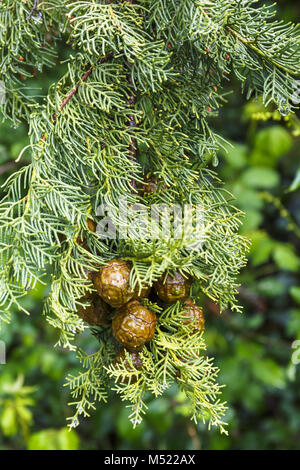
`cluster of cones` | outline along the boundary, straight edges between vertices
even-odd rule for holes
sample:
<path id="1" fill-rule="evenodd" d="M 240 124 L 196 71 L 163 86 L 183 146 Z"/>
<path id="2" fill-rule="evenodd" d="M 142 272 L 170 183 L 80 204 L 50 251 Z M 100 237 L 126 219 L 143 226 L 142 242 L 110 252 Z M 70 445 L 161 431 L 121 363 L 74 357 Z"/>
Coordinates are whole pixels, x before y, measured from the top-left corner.
<path id="1" fill-rule="evenodd" d="M 116 357 L 115 362 L 125 361 L 126 368 L 130 368 L 127 358 L 129 353 L 132 365 L 139 371 L 143 365 L 140 350 L 153 338 L 157 322 L 157 314 L 142 304 L 144 297 L 154 296 L 160 302 L 169 305 L 178 301 L 184 302 L 184 308 L 185 324 L 192 323 L 194 329 L 202 331 L 204 327 L 204 317 L 202 311 L 189 297 L 190 289 L 192 281 L 190 277 L 185 277 L 178 271 L 174 275 L 164 274 L 150 287 L 132 290 L 130 286 L 131 265 L 123 259 L 111 259 L 94 274 L 90 274 L 90 278 L 93 282 L 96 292 L 87 294 L 83 300 L 88 306 L 80 306 L 78 311 L 84 321 L 94 326 L 100 326 L 111 325 L 114 338 L 121 344 L 122 348 Z"/>
<path id="2" fill-rule="evenodd" d="M 95 274 L 89 272 L 89 279 L 93 281 L 96 292 L 87 294 L 82 300 L 89 306 L 80 306 L 78 311 L 84 321 L 93 326 L 106 326 L 111 324 L 113 337 L 119 342 L 122 347 L 116 358 L 115 363 L 124 361 L 127 369 L 131 369 L 127 359 L 130 355 L 130 361 L 136 369 L 140 370 L 143 365 L 142 357 L 140 353 L 144 346 L 153 338 L 157 322 L 157 314 L 142 304 L 144 298 L 151 298 L 166 305 L 180 301 L 184 303 L 184 323 L 193 325 L 194 330 L 203 331 L 205 322 L 202 310 L 189 297 L 192 281 L 191 277 L 185 277 L 178 271 L 172 275 L 164 274 L 153 285 L 138 289 L 132 290 L 130 286 L 131 265 L 123 259 L 112 259 Z M 144 196 L 158 193 L 166 189 L 165 183 L 154 178 L 150 173 L 145 179 L 143 184 L 138 188 L 140 193 Z M 88 218 L 88 227 L 90 231 L 96 232 L 96 224 Z M 86 245 L 85 239 L 77 241 L 81 244 Z"/>

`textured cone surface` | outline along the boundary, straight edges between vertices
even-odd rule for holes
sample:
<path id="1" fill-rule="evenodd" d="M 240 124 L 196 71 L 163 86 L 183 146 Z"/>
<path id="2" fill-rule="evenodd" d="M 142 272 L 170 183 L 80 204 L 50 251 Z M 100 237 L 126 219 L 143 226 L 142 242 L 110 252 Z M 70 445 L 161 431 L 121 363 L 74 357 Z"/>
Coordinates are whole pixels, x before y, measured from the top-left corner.
<path id="1" fill-rule="evenodd" d="M 203 312 L 191 299 L 187 299 L 184 303 L 184 311 L 185 311 L 184 315 L 187 319 L 182 323 L 187 324 L 192 324 L 195 331 L 197 330 L 202 331 L 204 330 L 205 323 L 205 319 L 203 313 Z"/>
<path id="2" fill-rule="evenodd" d="M 182 300 L 186 299 L 189 295 L 190 288 L 191 284 L 191 279 L 184 277 L 177 271 L 173 276 L 169 275 L 166 277 L 164 273 L 159 280 L 154 285 L 156 293 L 160 299 L 167 303 L 173 303 L 178 300 Z"/>
<path id="3" fill-rule="evenodd" d="M 102 326 L 107 325 L 111 322 L 110 315 L 110 309 L 108 305 L 97 295 L 92 295 L 88 298 L 83 300 L 90 300 L 90 304 L 86 307 L 80 306 L 79 305 L 78 312 L 84 321 L 93 326 Z"/>
<path id="4" fill-rule="evenodd" d="M 104 301 L 114 308 L 118 308 L 122 306 L 134 297 L 134 293 L 130 288 L 129 282 L 131 267 L 127 262 L 117 259 L 112 259 L 104 266 L 100 270 L 94 277 L 94 284 L 97 291 Z"/>
<path id="5" fill-rule="evenodd" d="M 141 370 L 143 366 L 143 361 L 140 354 L 136 351 L 127 351 L 126 348 L 122 348 L 115 358 L 114 363 L 115 365 L 119 363 L 123 362 L 125 367 L 129 372 L 133 372 L 135 370 L 133 369 L 140 370 Z M 131 383 L 135 383 L 137 380 L 137 375 L 132 375 L 130 381 Z M 125 377 L 121 379 L 122 384 L 123 383 L 128 383 L 129 381 L 129 377 Z M 126 350 L 130 357 L 132 362 L 133 368 L 127 359 L 126 355 Z"/>
<path id="6" fill-rule="evenodd" d="M 112 328 L 115 339 L 128 349 L 133 350 L 141 348 L 145 343 L 151 340 L 154 334 L 157 320 L 157 318 L 155 314 L 137 301 L 132 301 L 117 311 L 112 323 Z"/>

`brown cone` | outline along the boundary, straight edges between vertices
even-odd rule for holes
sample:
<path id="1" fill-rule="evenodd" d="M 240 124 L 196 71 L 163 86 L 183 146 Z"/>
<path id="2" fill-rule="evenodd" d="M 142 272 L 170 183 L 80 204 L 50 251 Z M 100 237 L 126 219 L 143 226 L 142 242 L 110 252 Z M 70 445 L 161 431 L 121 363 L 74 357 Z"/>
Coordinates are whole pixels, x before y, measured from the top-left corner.
<path id="1" fill-rule="evenodd" d="M 189 298 L 184 302 L 185 312 L 184 316 L 187 318 L 183 323 L 186 325 L 193 325 L 194 332 L 195 331 L 203 331 L 204 329 L 205 323 L 205 319 L 202 310 Z"/>
<path id="2" fill-rule="evenodd" d="M 111 320 L 111 314 L 109 306 L 96 294 L 91 294 L 83 299 L 82 300 L 91 302 L 87 307 L 79 306 L 78 308 L 78 312 L 82 319 L 90 325 L 95 326 L 104 326 L 110 324 Z"/>
<path id="3" fill-rule="evenodd" d="M 130 285 L 129 283 L 131 267 L 127 262 L 119 259 L 111 259 L 106 265 L 102 266 L 98 273 L 94 277 L 94 284 L 98 293 L 103 299 L 103 300 L 114 308 L 119 308 L 133 298 L 134 292 L 130 289 Z"/>
<path id="4" fill-rule="evenodd" d="M 156 314 L 138 302 L 134 300 L 130 302 L 117 311 L 112 322 L 112 329 L 115 339 L 128 349 L 131 350 L 137 350 L 143 347 L 145 343 L 151 340 L 154 334 L 157 320 Z"/>
<path id="5" fill-rule="evenodd" d="M 189 295 L 191 284 L 191 277 L 185 278 L 181 273 L 177 271 L 173 276 L 163 274 L 159 280 L 154 284 L 155 291 L 159 298 L 165 302 L 169 304 L 174 303 L 179 300 L 185 300 Z"/>

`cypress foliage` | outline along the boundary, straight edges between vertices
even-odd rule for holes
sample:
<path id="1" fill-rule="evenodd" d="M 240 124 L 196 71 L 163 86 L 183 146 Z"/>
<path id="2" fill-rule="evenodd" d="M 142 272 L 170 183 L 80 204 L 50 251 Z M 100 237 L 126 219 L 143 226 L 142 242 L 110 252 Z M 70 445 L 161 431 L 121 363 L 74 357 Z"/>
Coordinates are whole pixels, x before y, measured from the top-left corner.
<path id="1" fill-rule="evenodd" d="M 59 345 L 76 350 L 76 335 L 87 327 L 77 310 L 87 305 L 86 295 L 95 291 L 89 273 L 98 271 L 109 259 L 118 258 L 131 263 L 130 287 L 137 290 L 153 285 L 165 272 L 179 271 L 193 280 L 192 293 L 195 300 L 201 290 L 224 309 L 242 310 L 236 301 L 238 272 L 245 265 L 248 242 L 237 233 L 241 215 L 224 189 L 215 172 L 208 168 L 207 161 L 212 160 L 217 167 L 217 150 L 225 144 L 224 139 L 212 129 L 213 118 L 225 101 L 224 86 L 235 74 L 248 98 L 262 95 L 265 104 L 275 106 L 285 115 L 293 112 L 292 94 L 294 82 L 300 75 L 300 35 L 298 26 L 276 21 L 274 7 L 261 6 L 257 0 L 240 0 L 38 1 L 21 1 L 3 0 L 0 6 L 1 79 L 6 87 L 6 99 L 2 106 L 3 115 L 15 125 L 24 120 L 29 124 L 30 145 L 23 151 L 30 152 L 32 161 L 10 177 L 5 186 L 6 194 L 0 205 L 0 313 L 2 321 L 9 321 L 11 304 L 15 303 L 22 311 L 21 299 L 47 272 L 51 272 L 51 289 L 46 301 L 44 313 L 51 324 L 60 331 Z M 131 420 L 136 426 L 146 410 L 145 398 L 149 391 L 157 397 L 175 381 L 189 399 L 192 419 L 204 419 L 226 432 L 224 418 L 226 407 L 220 400 L 220 387 L 216 380 L 218 370 L 205 354 L 206 347 L 202 333 L 193 330 L 184 320 L 184 305 L 180 302 L 167 306 L 152 298 L 143 300 L 144 305 L 158 314 L 158 323 L 153 339 L 141 351 L 143 367 L 137 371 L 128 352 L 125 360 L 114 361 L 120 348 L 113 338 L 110 325 L 91 329 L 99 341 L 99 349 L 91 355 L 78 351 L 83 370 L 77 377 L 67 377 L 76 410 L 69 426 L 77 426 L 80 415 L 89 416 L 97 401 L 108 400 L 108 390 L 114 389 L 132 407 Z M 199 241 L 199 235 L 187 228 L 180 237 L 136 237 L 133 215 L 125 222 L 119 213 L 122 197 L 131 206 L 138 204 L 145 210 L 156 204 L 202 209 L 201 243 L 191 248 L 191 242 Z M 66 73 L 53 84 L 43 102 L 31 89 L 31 79 L 35 73 L 45 73 L 57 64 L 57 49 L 62 43 L 72 50 L 66 63 Z M 129 236 L 115 239 L 104 238 L 99 232 L 90 230 L 89 221 L 100 222 L 99 206 L 109 206 L 114 223 Z M 159 190 L 149 194 L 140 190 L 150 174 L 161 185 Z"/>

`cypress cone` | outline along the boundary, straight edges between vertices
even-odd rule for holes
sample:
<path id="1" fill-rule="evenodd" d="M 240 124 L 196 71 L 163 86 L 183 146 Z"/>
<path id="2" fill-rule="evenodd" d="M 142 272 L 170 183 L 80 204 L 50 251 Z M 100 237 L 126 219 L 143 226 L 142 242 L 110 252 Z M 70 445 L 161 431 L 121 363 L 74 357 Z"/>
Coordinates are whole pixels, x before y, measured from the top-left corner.
<path id="1" fill-rule="evenodd" d="M 189 294 L 192 281 L 190 277 L 184 277 L 181 273 L 177 271 L 174 275 L 167 275 L 163 274 L 160 278 L 154 285 L 155 291 L 158 297 L 166 303 L 169 304 L 174 303 L 179 300 L 183 300 L 187 298 Z"/>
<path id="2" fill-rule="evenodd" d="M 137 350 L 143 347 L 145 343 L 151 340 L 154 334 L 157 320 L 156 314 L 144 306 L 137 301 L 133 300 L 118 310 L 117 310 L 112 322 L 112 329 L 115 339 L 129 350 Z"/>
<path id="3" fill-rule="evenodd" d="M 187 319 L 182 322 L 186 325 L 193 325 L 193 330 L 196 331 L 203 331 L 204 329 L 205 323 L 205 319 L 203 313 L 203 311 L 194 303 L 192 299 L 189 298 L 185 300 L 184 305 L 184 311 L 185 311 L 184 315 Z"/>
<path id="4" fill-rule="evenodd" d="M 98 273 L 94 276 L 94 284 L 97 291 L 104 301 L 114 308 L 119 308 L 133 298 L 134 294 L 130 287 L 129 283 L 131 267 L 127 262 L 120 259 L 113 259 L 108 261 L 106 265 L 102 266 Z"/>
<path id="5" fill-rule="evenodd" d="M 83 300 L 87 300 L 91 303 L 85 307 L 80 305 L 78 308 L 78 312 L 82 318 L 87 323 L 92 326 L 104 326 L 110 324 L 111 320 L 111 315 L 110 317 L 111 312 L 109 306 L 96 294 L 90 294 L 90 296 Z"/>

